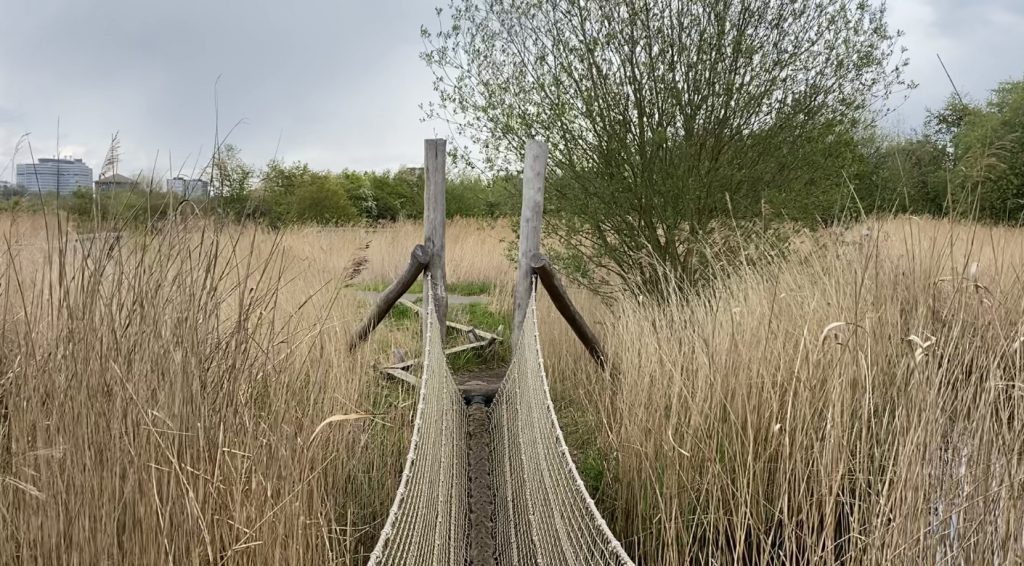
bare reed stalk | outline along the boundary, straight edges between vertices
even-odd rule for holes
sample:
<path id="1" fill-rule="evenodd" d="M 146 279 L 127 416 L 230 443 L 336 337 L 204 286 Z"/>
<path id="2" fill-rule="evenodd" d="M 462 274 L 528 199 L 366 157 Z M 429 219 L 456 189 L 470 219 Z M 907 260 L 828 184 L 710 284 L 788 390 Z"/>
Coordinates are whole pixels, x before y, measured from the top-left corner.
<path id="1" fill-rule="evenodd" d="M 1024 559 L 1024 347 L 1021 336 L 1024 320 L 1024 231 L 904 218 L 871 224 L 831 238 L 815 234 L 794 254 L 723 274 L 724 281 L 702 298 L 673 297 L 665 304 L 625 301 L 605 315 L 602 327 L 615 374 L 601 377 L 557 319 L 543 320 L 547 363 L 565 423 L 575 443 L 577 463 L 599 480 L 595 490 L 604 513 L 634 555 L 646 563 L 842 564 L 1015 563 Z"/>
<path id="2" fill-rule="evenodd" d="M 310 266 L 285 253 L 305 236 L 279 235 L 200 222 L 154 226 L 145 234 L 124 234 L 120 240 L 80 239 L 71 230 L 45 235 L 38 219 L 4 217 L 0 265 L 0 436 L 0 562 L 28 564 L 87 563 L 153 564 L 158 563 L 359 563 L 372 545 L 390 503 L 407 441 L 413 395 L 400 387 L 380 384 L 369 365 L 389 345 L 387 336 L 358 358 L 343 354 L 346 334 L 361 309 L 358 301 L 341 299 L 354 246 L 333 245 Z M 341 413 L 373 416 L 331 424 L 310 440 L 319 422 Z M 390 337 L 413 345 L 417 337 Z"/>
<path id="3" fill-rule="evenodd" d="M 720 283 L 700 297 L 676 296 L 661 304 L 624 298 L 607 303 L 576 289 L 574 299 L 605 341 L 614 372 L 601 376 L 547 300 L 541 299 L 541 333 L 559 416 L 579 467 L 613 529 L 642 563 L 910 564 L 914 563 L 1019 563 L 1024 542 L 1024 231 L 900 217 L 840 232 L 808 233 L 787 256 L 768 256 L 718 273 Z M 347 281 L 387 281 L 423 234 L 418 222 L 377 229 L 296 229 L 279 235 L 206 223 L 172 224 L 118 241 L 84 244 L 36 218 L 0 217 L 3 256 L 0 260 L 0 416 L 9 428 L 0 427 L 0 563 L 85 563 L 363 563 L 393 496 L 411 426 L 414 391 L 377 378 L 372 367 L 396 345 L 415 352 L 420 338 L 386 323 L 354 358 L 344 354 L 344 341 L 363 308 L 345 286 Z M 492 282 L 493 309 L 510 312 L 513 268 L 503 253 L 512 234 L 505 225 L 456 220 L 448 226 L 450 279 Z M 311 440 L 319 424 L 334 415 L 373 415 L 329 423 Z"/>

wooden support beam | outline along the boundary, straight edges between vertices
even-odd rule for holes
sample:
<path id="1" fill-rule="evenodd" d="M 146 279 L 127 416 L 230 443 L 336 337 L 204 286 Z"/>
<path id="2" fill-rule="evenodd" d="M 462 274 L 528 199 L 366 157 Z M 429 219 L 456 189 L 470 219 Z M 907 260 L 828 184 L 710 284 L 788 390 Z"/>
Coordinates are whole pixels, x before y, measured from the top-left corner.
<path id="1" fill-rule="evenodd" d="M 415 387 L 419 387 L 420 383 L 420 379 L 402 369 L 389 367 L 382 370 L 385 374 L 395 377 L 404 381 Z"/>
<path id="2" fill-rule="evenodd" d="M 529 264 L 548 294 L 558 311 L 567 322 L 590 355 L 602 369 L 606 369 L 606 359 L 599 341 L 571 301 L 567 292 L 547 258 L 539 253 L 534 253 L 531 257 Z"/>
<path id="3" fill-rule="evenodd" d="M 446 321 L 446 326 L 470 334 L 472 339 L 472 333 L 476 333 L 481 338 L 485 340 L 501 341 L 500 333 L 503 327 L 499 327 L 498 334 L 492 333 L 473 327 L 450 321 Z M 397 303 L 409 308 L 421 316 L 423 315 L 423 308 L 412 302 L 402 298 Z M 473 339 L 474 343 L 481 340 Z"/>
<path id="4" fill-rule="evenodd" d="M 444 329 L 447 318 L 448 303 L 447 299 L 445 257 L 446 179 L 446 139 L 427 139 L 425 143 L 424 172 L 424 241 L 431 254 L 429 269 L 435 301 L 434 305 L 440 327 Z"/>
<path id="5" fill-rule="evenodd" d="M 443 352 L 446 356 L 478 348 L 485 348 L 494 344 L 497 340 L 491 339 L 481 341 L 467 344 L 447 349 Z M 417 364 L 421 363 L 421 359 L 414 359 L 383 367 L 382 371 L 388 372 L 388 370 L 401 370 L 406 371 Z"/>
<path id="6" fill-rule="evenodd" d="M 512 336 L 516 341 L 526 315 L 532 290 L 532 270 L 529 262 L 532 254 L 539 252 L 541 236 L 545 176 L 548 148 L 544 142 L 537 140 L 530 140 L 526 146 L 523 176 L 523 196 L 520 223 L 518 266 L 515 287 Z"/>
<path id="7" fill-rule="evenodd" d="M 404 298 L 400 298 L 398 303 L 414 311 L 417 315 L 422 316 L 423 314 L 423 308 L 416 304 Z"/>
<path id="8" fill-rule="evenodd" d="M 429 263 L 431 255 L 425 246 L 420 244 L 413 249 L 409 263 L 405 270 L 381 295 L 364 322 L 355 332 L 349 342 L 348 348 L 350 352 L 355 350 L 360 344 L 364 342 L 390 311 L 393 307 L 410 288 Z"/>
<path id="9" fill-rule="evenodd" d="M 451 348 L 445 350 L 445 355 L 447 356 L 453 354 L 478 348 L 485 348 L 490 346 L 495 343 L 495 340 L 489 339 L 483 341 L 471 343 Z"/>

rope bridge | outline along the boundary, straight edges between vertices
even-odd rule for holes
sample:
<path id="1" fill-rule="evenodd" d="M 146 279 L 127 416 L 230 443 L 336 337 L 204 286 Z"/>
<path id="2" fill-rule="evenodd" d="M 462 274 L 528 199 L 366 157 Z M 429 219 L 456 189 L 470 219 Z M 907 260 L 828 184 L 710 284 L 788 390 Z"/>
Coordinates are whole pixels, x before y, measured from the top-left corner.
<path id="1" fill-rule="evenodd" d="M 551 401 L 540 348 L 534 289 L 510 367 L 491 407 L 492 448 L 490 462 L 493 474 L 495 563 L 501 565 L 549 564 L 628 565 L 633 564 L 598 512 L 572 462 Z M 469 504 L 467 484 L 466 407 L 445 359 L 429 281 L 424 285 L 426 301 L 423 370 L 413 435 L 398 491 L 381 535 L 370 559 L 370 565 L 466 565 Z"/>

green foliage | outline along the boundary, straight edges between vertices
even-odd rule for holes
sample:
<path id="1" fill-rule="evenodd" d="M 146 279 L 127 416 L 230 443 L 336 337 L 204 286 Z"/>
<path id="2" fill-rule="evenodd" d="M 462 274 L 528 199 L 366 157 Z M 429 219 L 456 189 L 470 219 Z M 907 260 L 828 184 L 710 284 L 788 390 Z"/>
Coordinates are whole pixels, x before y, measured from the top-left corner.
<path id="1" fill-rule="evenodd" d="M 174 193 L 156 192 L 135 190 L 100 191 L 94 195 L 93 190 L 78 188 L 68 197 L 56 203 L 77 222 L 80 230 L 95 229 L 99 230 L 147 227 L 172 215 L 181 201 L 180 197 Z"/>
<path id="2" fill-rule="evenodd" d="M 925 214 L 935 216 L 942 216 L 946 209 L 947 200 L 949 156 L 945 144 L 928 134 L 913 138 L 898 139 L 884 142 L 872 143 L 866 151 L 868 163 L 857 179 L 853 181 L 859 202 L 866 212 Z"/>
<path id="3" fill-rule="evenodd" d="M 480 303 L 467 303 L 465 304 L 455 304 L 450 307 L 449 319 L 456 322 L 494 333 L 500 326 L 504 326 L 506 329 L 510 328 L 510 321 L 501 313 L 492 310 L 488 304 Z"/>
<path id="4" fill-rule="evenodd" d="M 951 100 L 936 116 L 947 116 L 955 113 L 957 120 L 950 120 L 949 132 L 956 164 L 956 189 L 951 196 L 952 212 L 985 220 L 1018 223 L 1024 220 L 1024 80 L 1001 82 L 983 105 L 973 106 Z"/>
<path id="5" fill-rule="evenodd" d="M 294 224 L 339 225 L 364 221 L 375 223 L 423 218 L 423 171 L 417 168 L 407 168 L 392 172 L 364 172 L 345 170 L 339 173 L 313 170 L 305 163 L 298 162 L 287 165 L 273 160 L 260 173 L 242 160 L 237 146 L 225 145 L 215 159 L 216 201 L 221 212 L 237 221 L 257 221 L 276 228 Z M 453 217 L 497 218 L 518 213 L 521 181 L 519 176 L 500 176 L 490 179 L 467 175 L 459 175 L 449 179 L 447 189 L 447 216 Z"/>
<path id="6" fill-rule="evenodd" d="M 215 157 L 213 164 L 214 176 L 213 184 L 221 212 L 238 221 L 252 218 L 255 214 L 253 208 L 254 203 L 250 202 L 251 190 L 256 174 L 254 168 L 242 160 L 239 147 L 227 143 L 219 151 Z"/>
<path id="7" fill-rule="evenodd" d="M 97 209 L 96 203 L 94 200 L 92 191 L 84 188 L 78 188 L 72 194 L 69 200 L 66 210 L 74 218 L 82 220 L 91 219 L 96 215 Z"/>
<path id="8" fill-rule="evenodd" d="M 358 211 L 364 219 L 376 222 L 421 218 L 423 213 L 423 176 L 420 170 L 410 169 L 393 173 L 359 172 L 347 171 L 340 174 L 349 190 Z M 477 176 L 457 175 L 448 179 L 446 191 L 446 214 L 448 218 L 462 217 L 493 218 L 517 213 L 519 207 L 518 192 L 509 191 L 508 180 L 490 181 Z"/>
<path id="9" fill-rule="evenodd" d="M 547 140 L 550 152 L 545 228 L 568 251 L 636 289 L 659 288 L 664 281 L 650 279 L 652 260 L 685 280 L 707 271 L 694 264 L 707 233 L 723 219 L 766 221 L 770 217 L 814 221 L 833 213 L 838 198 L 847 191 L 843 171 L 864 166 L 857 136 L 872 120 L 876 104 L 906 85 L 897 37 L 886 25 L 884 4 L 811 0 L 715 0 L 691 3 L 681 0 L 567 0 L 563 2 L 452 0 L 435 33 L 422 29 L 428 47 L 422 57 L 433 71 L 440 104 L 431 107 L 431 116 L 444 119 L 482 153 L 484 164 L 494 171 L 511 170 L 520 164 L 524 145 L 530 137 Z"/>
<path id="10" fill-rule="evenodd" d="M 27 192 L 26 190 L 18 186 L 0 185 L 0 201 L 7 201 L 26 196 Z"/>
<path id="11" fill-rule="evenodd" d="M 19 211 L 23 208 L 26 198 L 21 195 L 14 195 L 0 200 L 0 211 L 11 212 Z"/>
<path id="12" fill-rule="evenodd" d="M 492 368 L 506 367 L 511 357 L 511 341 L 506 339 L 486 349 L 477 348 L 448 356 L 448 360 L 453 372 L 457 373 Z M 511 322 L 511 314 L 492 310 L 489 304 L 477 303 L 450 304 L 448 318 L 452 321 L 493 333 L 501 327 L 509 330 Z M 448 338 L 450 344 L 464 343 L 465 335 L 460 331 L 449 329 Z"/>
<path id="13" fill-rule="evenodd" d="M 490 282 L 478 282 L 474 281 L 466 282 L 448 281 L 447 286 L 448 294 L 464 296 L 479 296 L 486 295 L 494 287 Z M 358 285 L 359 290 L 374 292 L 382 292 L 392 283 L 389 281 L 373 281 Z M 423 284 L 422 279 L 417 279 L 407 292 L 411 294 L 421 294 L 423 290 Z"/>
<path id="14" fill-rule="evenodd" d="M 291 224 L 338 225 L 356 221 L 357 214 L 341 177 L 326 171 L 313 171 L 305 162 L 287 165 L 274 161 L 269 163 L 261 179 L 260 188 L 263 204 L 261 212 L 264 221 L 272 227 L 279 227 Z"/>
<path id="15" fill-rule="evenodd" d="M 362 173 L 351 171 L 344 171 L 339 176 L 360 215 L 365 219 L 373 222 L 390 221 L 423 217 L 423 176 L 420 170 L 402 170 L 395 173 L 385 172 L 381 173 L 371 172 Z"/>
<path id="16" fill-rule="evenodd" d="M 462 217 L 475 217 L 486 216 L 486 196 L 488 189 L 483 181 L 478 178 L 466 177 L 462 178 L 448 179 L 446 189 L 446 214 L 447 218 Z"/>
<path id="17" fill-rule="evenodd" d="M 462 175 L 448 180 L 446 194 L 446 214 L 449 218 L 460 217 L 491 218 L 505 217 L 518 215 L 520 210 L 521 190 L 521 176 L 501 176 L 491 181 L 476 176 Z"/>
<path id="18" fill-rule="evenodd" d="M 485 295 L 490 292 L 493 287 L 491 283 L 482 281 L 454 282 L 449 281 L 447 284 L 447 289 L 450 294 L 464 296 L 480 296 Z"/>
<path id="19" fill-rule="evenodd" d="M 418 316 L 413 309 L 401 304 L 396 304 L 391 310 L 388 315 L 389 319 L 398 323 L 410 323 L 418 320 Z"/>

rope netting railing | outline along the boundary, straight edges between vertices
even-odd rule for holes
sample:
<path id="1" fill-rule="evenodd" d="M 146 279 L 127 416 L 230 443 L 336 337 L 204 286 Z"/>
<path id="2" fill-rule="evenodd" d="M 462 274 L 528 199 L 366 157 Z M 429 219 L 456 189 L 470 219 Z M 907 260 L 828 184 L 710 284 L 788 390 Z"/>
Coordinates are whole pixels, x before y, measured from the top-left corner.
<path id="1" fill-rule="evenodd" d="M 495 564 L 512 566 L 530 564 L 629 565 L 633 564 L 607 526 L 587 492 L 568 451 L 550 397 L 540 346 L 534 291 L 510 367 L 491 407 L 491 475 L 493 479 Z M 369 564 L 463 565 L 466 559 L 468 505 L 467 481 L 466 408 L 445 360 L 431 292 L 425 292 L 426 301 L 423 375 L 412 440 L 396 498 Z"/>
<path id="2" fill-rule="evenodd" d="M 550 395 L 540 346 L 536 310 L 536 289 L 534 289 L 510 367 L 491 407 L 492 467 L 495 489 L 495 512 L 497 563 L 510 565 L 523 564 L 605 564 L 628 565 L 632 562 L 607 526 L 589 495 L 573 463 L 560 428 Z"/>
<path id="3" fill-rule="evenodd" d="M 425 292 L 423 371 L 412 439 L 397 494 L 377 544 L 370 558 L 370 565 L 443 565 L 462 566 L 465 562 L 467 519 L 466 416 L 463 398 L 453 379 L 445 358 L 439 325 L 431 292 Z M 423 289 L 432 289 L 428 279 Z"/>

